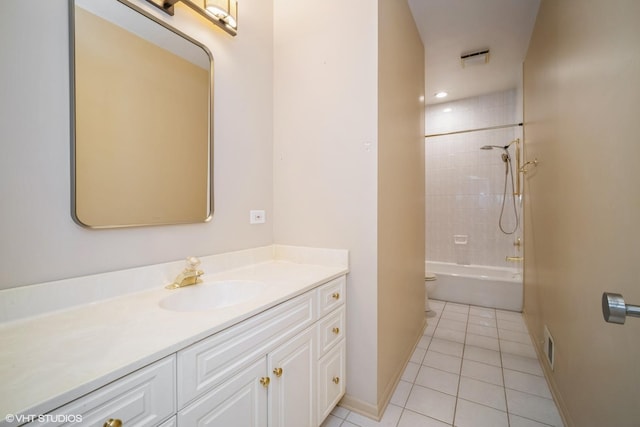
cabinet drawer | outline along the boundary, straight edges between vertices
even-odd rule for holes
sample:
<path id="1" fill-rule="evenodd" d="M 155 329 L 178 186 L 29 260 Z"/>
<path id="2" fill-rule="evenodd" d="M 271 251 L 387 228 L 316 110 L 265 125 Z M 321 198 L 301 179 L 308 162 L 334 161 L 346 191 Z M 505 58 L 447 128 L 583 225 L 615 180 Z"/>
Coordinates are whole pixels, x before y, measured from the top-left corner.
<path id="1" fill-rule="evenodd" d="M 346 367 L 345 340 L 342 340 L 326 355 L 319 361 L 318 368 L 318 413 L 317 424 L 320 425 L 340 400 L 345 392 L 345 377 Z"/>
<path id="2" fill-rule="evenodd" d="M 319 312 L 319 318 L 327 314 L 339 306 L 343 304 L 345 300 L 346 279 L 345 275 L 335 279 L 318 288 Z"/>
<path id="3" fill-rule="evenodd" d="M 253 360 L 264 355 L 271 349 L 305 329 L 315 321 L 315 300 L 313 291 L 302 295 L 235 325 L 183 350 L 178 353 L 178 409 L 182 408 L 189 402 L 224 381 Z"/>
<path id="4" fill-rule="evenodd" d="M 121 420 L 127 427 L 157 426 L 160 422 L 176 412 L 175 401 L 175 356 L 172 355 L 140 370 L 132 373 L 118 380 L 68 404 L 51 412 L 51 420 L 46 420 L 29 424 L 31 426 L 54 426 L 63 425 L 66 420 L 82 418 L 76 425 L 102 427 L 106 421 L 112 418 Z"/>
<path id="5" fill-rule="evenodd" d="M 318 357 L 322 356 L 345 336 L 345 307 L 343 306 L 320 321 L 318 325 Z"/>

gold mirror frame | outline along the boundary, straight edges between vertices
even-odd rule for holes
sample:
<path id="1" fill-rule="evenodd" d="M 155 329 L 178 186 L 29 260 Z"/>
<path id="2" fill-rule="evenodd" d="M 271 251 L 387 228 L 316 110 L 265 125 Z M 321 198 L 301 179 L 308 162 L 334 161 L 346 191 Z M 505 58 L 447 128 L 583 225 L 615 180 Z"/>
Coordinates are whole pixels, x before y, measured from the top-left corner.
<path id="1" fill-rule="evenodd" d="M 213 215 L 213 57 L 205 46 L 126 0 L 87 0 L 92 9 L 101 3 L 117 10 L 117 14 L 127 26 L 140 25 L 140 31 L 162 33 L 163 42 L 152 41 L 113 22 L 114 16 L 105 19 L 80 7 L 84 0 L 69 0 L 70 30 L 71 120 L 71 210 L 74 221 L 86 228 L 113 228 L 208 222 Z M 167 37 L 174 37 L 172 42 L 187 43 L 180 47 L 165 48 Z M 189 57 L 193 52 L 202 56 L 197 60 Z M 133 63 L 142 67 L 133 70 Z M 98 34 L 107 35 L 102 39 L 97 38 Z M 115 63 L 106 61 L 115 57 Z"/>

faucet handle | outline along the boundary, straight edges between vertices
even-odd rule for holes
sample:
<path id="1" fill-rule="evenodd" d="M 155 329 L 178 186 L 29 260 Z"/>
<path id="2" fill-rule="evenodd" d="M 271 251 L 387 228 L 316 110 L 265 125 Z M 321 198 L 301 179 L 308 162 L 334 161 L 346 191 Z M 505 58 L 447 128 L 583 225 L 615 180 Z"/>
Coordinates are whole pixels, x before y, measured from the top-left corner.
<path id="1" fill-rule="evenodd" d="M 193 256 L 190 256 L 186 258 L 186 269 L 190 271 L 194 270 L 199 266 L 201 262 L 197 257 Z"/>

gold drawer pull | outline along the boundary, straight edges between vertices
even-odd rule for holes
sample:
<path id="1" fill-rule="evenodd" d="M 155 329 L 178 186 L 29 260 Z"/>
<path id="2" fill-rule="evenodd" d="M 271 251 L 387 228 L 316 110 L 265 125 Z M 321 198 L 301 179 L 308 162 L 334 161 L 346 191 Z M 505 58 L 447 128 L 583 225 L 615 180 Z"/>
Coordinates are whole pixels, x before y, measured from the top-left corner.
<path id="1" fill-rule="evenodd" d="M 338 300 L 340 298 L 340 294 L 337 292 L 335 293 L 333 293 L 332 296 L 333 299 Z"/>
<path id="2" fill-rule="evenodd" d="M 282 368 L 278 367 L 273 370 L 273 372 L 276 376 L 277 377 L 281 377 L 283 372 Z"/>
<path id="3" fill-rule="evenodd" d="M 261 377 L 260 380 L 260 384 L 267 388 L 270 383 L 270 378 L 268 377 Z"/>
<path id="4" fill-rule="evenodd" d="M 334 334 L 338 334 L 340 333 L 340 329 L 338 327 L 334 327 L 332 330 L 332 331 Z"/>
<path id="5" fill-rule="evenodd" d="M 119 419 L 110 419 L 104 423 L 103 427 L 121 427 L 122 425 L 122 421 Z"/>
<path id="6" fill-rule="evenodd" d="M 340 379 L 338 378 L 340 377 L 335 376 L 337 377 L 333 377 L 332 381 L 336 384 L 339 384 Z"/>

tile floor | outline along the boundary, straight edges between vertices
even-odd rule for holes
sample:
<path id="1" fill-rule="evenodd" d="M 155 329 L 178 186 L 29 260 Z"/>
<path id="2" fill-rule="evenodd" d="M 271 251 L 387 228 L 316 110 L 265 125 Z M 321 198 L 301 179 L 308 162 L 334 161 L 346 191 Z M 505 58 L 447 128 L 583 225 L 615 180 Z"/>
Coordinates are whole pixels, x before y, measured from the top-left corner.
<path id="1" fill-rule="evenodd" d="M 377 422 L 340 407 L 335 408 L 321 427 L 442 427 L 447 426 L 470 427 L 520 427 L 563 426 L 562 422 L 549 390 L 521 314 L 460 304 L 429 301 L 437 316 L 428 318 L 428 325 L 398 385 L 381 421 Z"/>

